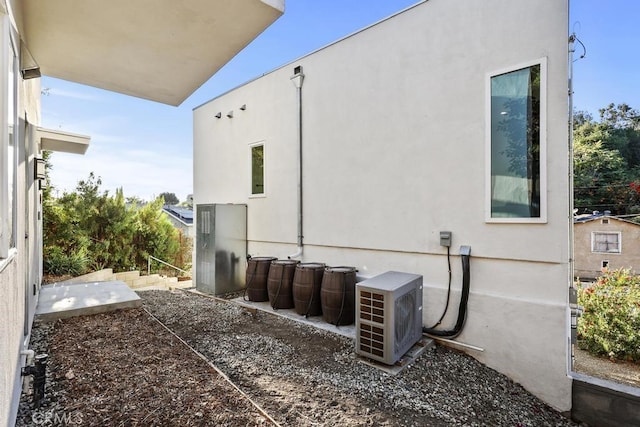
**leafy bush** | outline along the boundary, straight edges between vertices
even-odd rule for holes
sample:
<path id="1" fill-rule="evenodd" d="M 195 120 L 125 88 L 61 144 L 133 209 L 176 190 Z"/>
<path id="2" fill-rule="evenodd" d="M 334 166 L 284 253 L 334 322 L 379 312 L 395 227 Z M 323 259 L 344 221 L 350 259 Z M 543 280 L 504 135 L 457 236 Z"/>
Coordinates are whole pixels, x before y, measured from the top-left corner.
<path id="1" fill-rule="evenodd" d="M 53 247 L 49 248 L 46 248 L 47 256 L 44 260 L 44 269 L 47 273 L 59 276 L 66 275 L 78 276 L 84 274 L 88 271 L 89 259 L 84 252 L 84 251 L 68 253 L 57 247 Z"/>
<path id="2" fill-rule="evenodd" d="M 616 270 L 604 270 L 602 275 L 594 285 L 582 285 L 578 293 L 578 303 L 584 307 L 584 312 L 578 323 L 578 339 L 579 347 L 586 350 L 595 355 L 604 356 L 621 360 L 640 361 L 640 276 L 633 275 L 629 269 L 620 269 Z"/>
<path id="3" fill-rule="evenodd" d="M 80 275 L 90 270 L 99 270 L 103 268 L 112 268 L 116 271 L 147 270 L 147 256 L 151 255 L 184 269 L 190 261 L 191 246 L 182 239 L 179 231 L 175 229 L 162 210 L 163 199 L 159 198 L 152 202 L 142 205 L 127 206 L 122 189 L 118 189 L 113 196 L 106 191 L 100 191 L 101 181 L 91 173 L 88 179 L 79 182 L 75 192 L 65 193 L 57 199 L 46 195 L 43 202 L 44 220 L 44 250 L 43 255 L 45 272 L 52 274 L 63 274 Z"/>

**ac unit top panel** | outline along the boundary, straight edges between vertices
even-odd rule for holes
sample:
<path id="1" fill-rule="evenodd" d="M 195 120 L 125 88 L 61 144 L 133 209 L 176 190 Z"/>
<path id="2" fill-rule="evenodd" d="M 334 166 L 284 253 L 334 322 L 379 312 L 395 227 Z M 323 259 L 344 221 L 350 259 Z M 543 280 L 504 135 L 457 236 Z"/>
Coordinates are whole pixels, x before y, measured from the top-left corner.
<path id="1" fill-rule="evenodd" d="M 389 271 L 384 273 L 360 282 L 355 285 L 358 287 L 368 287 L 378 289 L 384 291 L 388 291 L 392 292 L 418 279 L 422 285 L 422 275 L 393 271 Z"/>

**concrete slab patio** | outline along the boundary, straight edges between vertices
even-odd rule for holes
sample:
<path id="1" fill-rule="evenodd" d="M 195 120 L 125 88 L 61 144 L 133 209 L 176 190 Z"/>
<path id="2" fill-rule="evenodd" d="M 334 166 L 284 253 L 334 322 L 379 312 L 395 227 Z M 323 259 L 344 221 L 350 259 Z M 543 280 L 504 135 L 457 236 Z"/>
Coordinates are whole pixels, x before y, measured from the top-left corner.
<path id="1" fill-rule="evenodd" d="M 63 318 L 114 311 L 119 309 L 140 307 L 142 303 L 141 298 L 122 281 L 107 281 L 105 282 L 71 283 L 57 283 L 43 286 L 40 291 L 36 312 L 37 318 L 44 321 L 51 321 Z"/>

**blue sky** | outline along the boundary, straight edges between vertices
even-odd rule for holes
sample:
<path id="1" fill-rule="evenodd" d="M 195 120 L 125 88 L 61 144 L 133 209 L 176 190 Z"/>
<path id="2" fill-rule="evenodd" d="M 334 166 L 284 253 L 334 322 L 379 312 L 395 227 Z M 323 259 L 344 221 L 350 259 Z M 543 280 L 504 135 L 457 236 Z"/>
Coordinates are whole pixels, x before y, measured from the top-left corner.
<path id="1" fill-rule="evenodd" d="M 103 188 L 111 192 L 123 186 L 125 196 L 137 196 L 148 200 L 165 191 L 175 193 L 182 202 L 192 190 L 192 109 L 199 105 L 236 86 L 416 3 L 415 0 L 287 0 L 285 14 L 183 103 L 180 107 L 173 107 L 47 77 L 42 77 L 42 86 L 46 93 L 42 102 L 42 126 L 90 135 L 92 139 L 91 146 L 84 156 L 60 153 L 53 154 L 52 184 L 60 192 L 73 190 L 78 180 L 86 178 L 91 171 L 102 178 Z M 587 57 L 574 63 L 574 104 L 577 109 L 589 111 L 598 118 L 598 110 L 611 102 L 628 104 L 640 110 L 639 60 L 635 57 L 640 41 L 640 28 L 636 22 L 640 14 L 640 2 L 633 0 L 572 0 L 570 26 L 587 48 Z M 582 52 L 578 45 L 577 55 Z"/>

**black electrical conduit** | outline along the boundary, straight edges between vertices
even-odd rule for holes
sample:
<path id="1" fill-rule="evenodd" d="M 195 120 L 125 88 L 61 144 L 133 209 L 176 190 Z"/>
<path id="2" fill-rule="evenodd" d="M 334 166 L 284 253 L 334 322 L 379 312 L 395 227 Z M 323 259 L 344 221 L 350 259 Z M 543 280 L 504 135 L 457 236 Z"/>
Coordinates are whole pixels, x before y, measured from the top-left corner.
<path id="1" fill-rule="evenodd" d="M 423 327 L 422 332 L 435 337 L 450 338 L 455 338 L 461 333 L 466 319 L 470 284 L 470 256 L 471 248 L 468 246 L 462 246 L 460 250 L 463 274 L 462 285 L 462 293 L 459 306 L 456 324 L 452 330 L 441 330 Z"/>
<path id="2" fill-rule="evenodd" d="M 346 272 L 342 274 L 342 298 L 340 311 L 337 319 L 335 323 L 336 328 L 337 327 L 339 326 L 343 316 L 345 306 L 346 294 Z"/>
<path id="3" fill-rule="evenodd" d="M 243 294 L 243 300 L 245 301 L 249 301 L 246 296 L 247 292 L 247 291 L 250 287 L 257 272 L 258 263 L 254 263 L 254 266 L 252 274 L 251 274 L 249 279 L 245 286 Z M 252 256 L 250 255 L 246 255 L 247 263 L 251 260 Z"/>
<path id="4" fill-rule="evenodd" d="M 450 246 L 447 246 L 447 255 L 448 277 L 448 283 L 447 296 L 446 300 L 445 307 L 442 314 L 436 323 L 432 326 L 426 329 L 433 329 L 440 325 L 446 314 L 448 310 L 450 299 L 452 279 L 451 259 L 450 256 Z"/>
<path id="5" fill-rule="evenodd" d="M 276 306 L 278 302 L 280 295 L 281 290 L 283 283 L 285 272 L 285 267 L 283 264 L 281 274 L 279 281 L 279 283 L 275 297 L 273 299 L 273 303 L 272 301 L 271 306 L 274 311 L 278 309 Z"/>
<path id="6" fill-rule="evenodd" d="M 313 274 L 311 294 L 309 298 L 309 302 L 308 303 L 306 313 L 305 311 L 304 315 L 307 320 L 309 318 L 309 314 L 313 303 L 316 286 L 315 274 L 314 270 Z"/>

